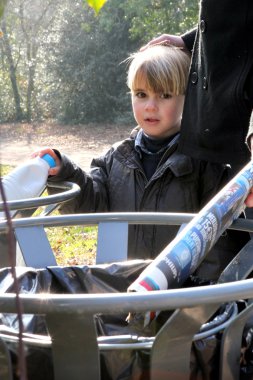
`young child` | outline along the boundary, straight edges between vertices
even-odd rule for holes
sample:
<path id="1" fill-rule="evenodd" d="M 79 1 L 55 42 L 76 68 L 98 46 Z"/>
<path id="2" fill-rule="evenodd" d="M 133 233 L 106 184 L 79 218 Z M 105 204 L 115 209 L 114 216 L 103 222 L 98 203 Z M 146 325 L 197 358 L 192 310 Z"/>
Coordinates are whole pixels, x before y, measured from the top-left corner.
<path id="1" fill-rule="evenodd" d="M 128 58 L 130 63 L 127 83 L 131 91 L 132 105 L 134 116 L 138 125 L 126 140 L 114 144 L 106 154 L 92 160 L 90 172 L 85 172 L 71 161 L 66 155 L 55 150 L 45 149 L 34 154 L 41 156 L 46 153 L 50 154 L 57 160 L 57 167 L 49 170 L 50 181 L 58 181 L 65 180 L 77 183 L 81 189 L 81 193 L 77 198 L 66 203 L 61 208 L 62 213 L 113 212 L 182 212 L 193 213 L 198 212 L 226 181 L 228 168 L 222 164 L 213 164 L 188 157 L 178 152 L 179 133 L 190 60 L 189 56 L 180 48 L 159 45 L 155 45 L 143 51 L 139 51 Z M 142 259 L 155 258 L 175 236 L 178 230 L 177 226 L 138 225 L 129 227 L 129 238 L 128 255 L 129 259 L 137 258 Z M 224 267 L 246 242 L 248 238 L 232 239 L 224 236 L 225 242 L 222 254 L 214 248 L 210 259 L 206 258 L 198 275 L 202 278 L 215 279 Z"/>

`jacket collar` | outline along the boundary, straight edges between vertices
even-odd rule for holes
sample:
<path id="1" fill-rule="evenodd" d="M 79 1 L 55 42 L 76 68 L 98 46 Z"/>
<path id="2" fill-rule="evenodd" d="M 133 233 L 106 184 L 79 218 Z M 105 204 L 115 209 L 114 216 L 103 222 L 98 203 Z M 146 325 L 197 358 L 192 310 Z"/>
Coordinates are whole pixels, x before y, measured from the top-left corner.
<path id="1" fill-rule="evenodd" d="M 153 143 L 152 139 L 147 136 L 146 139 L 144 133 L 142 129 L 139 129 L 139 130 L 135 138 L 135 142 L 134 145 L 135 149 L 141 158 L 142 158 L 142 154 L 143 152 L 149 155 L 162 155 L 168 148 L 174 144 L 174 141 L 177 141 L 176 136 L 177 138 L 178 132 L 177 134 L 166 139 L 166 141 L 160 140 L 161 144 L 160 145 L 158 141 L 157 143 L 157 147 L 154 140 L 154 146 L 152 147 Z M 157 152 L 153 152 L 149 150 L 145 143 L 145 139 L 149 144 L 150 141 L 150 147 L 155 148 L 157 148 Z"/>
<path id="2" fill-rule="evenodd" d="M 180 134 L 177 134 L 173 140 L 172 140 L 167 148 L 157 169 L 155 175 L 151 178 L 158 178 L 169 168 L 176 177 L 180 177 L 192 173 L 193 169 L 193 159 L 190 157 L 178 152 L 177 150 L 180 137 Z M 135 145 L 135 141 L 137 136 L 140 129 L 138 126 L 131 131 L 130 139 L 128 139 L 121 145 L 120 150 L 123 155 L 125 163 L 130 167 L 135 168 L 140 168 L 140 158 L 139 154 L 133 154 L 134 150 L 136 153 Z M 131 150 L 129 151 L 130 146 L 131 146 Z"/>

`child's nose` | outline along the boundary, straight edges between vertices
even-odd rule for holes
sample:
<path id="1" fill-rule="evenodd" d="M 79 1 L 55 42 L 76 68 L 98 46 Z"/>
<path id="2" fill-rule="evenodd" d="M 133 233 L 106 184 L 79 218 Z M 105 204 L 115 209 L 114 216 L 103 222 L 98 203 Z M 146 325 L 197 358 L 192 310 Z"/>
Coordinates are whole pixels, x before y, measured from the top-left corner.
<path id="1" fill-rule="evenodd" d="M 148 99 L 146 105 L 146 109 L 148 110 L 152 110 L 157 108 L 157 103 L 155 99 Z"/>

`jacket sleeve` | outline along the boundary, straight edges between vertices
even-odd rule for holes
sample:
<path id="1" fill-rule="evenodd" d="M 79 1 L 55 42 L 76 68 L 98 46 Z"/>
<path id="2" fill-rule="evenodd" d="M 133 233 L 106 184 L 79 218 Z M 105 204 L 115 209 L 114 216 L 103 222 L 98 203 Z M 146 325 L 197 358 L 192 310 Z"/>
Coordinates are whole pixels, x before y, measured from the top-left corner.
<path id="1" fill-rule="evenodd" d="M 110 155 L 109 154 L 92 161 L 89 173 L 84 171 L 67 156 L 61 153 L 62 166 L 58 175 L 53 177 L 49 177 L 49 182 L 56 182 L 67 181 L 75 183 L 79 185 L 81 190 L 80 194 L 75 198 L 63 204 L 59 209 L 60 212 L 64 214 L 69 213 L 102 212 L 109 210 L 108 209 L 107 184 L 107 162 Z M 49 193 L 56 192 L 49 189 Z"/>
<path id="2" fill-rule="evenodd" d="M 190 52 L 192 52 L 194 44 L 197 31 L 197 27 L 195 27 L 195 28 L 189 31 L 188 31 L 182 35 L 181 36 L 185 44 L 185 45 Z"/>

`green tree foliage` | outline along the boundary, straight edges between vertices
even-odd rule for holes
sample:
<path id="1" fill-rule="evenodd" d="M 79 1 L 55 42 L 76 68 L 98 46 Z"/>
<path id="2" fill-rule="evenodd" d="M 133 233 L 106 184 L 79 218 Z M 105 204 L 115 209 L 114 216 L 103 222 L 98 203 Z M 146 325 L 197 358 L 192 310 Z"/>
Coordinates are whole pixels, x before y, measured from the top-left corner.
<path id="1" fill-rule="evenodd" d="M 77 2 L 71 6 L 71 10 L 65 14 L 65 21 L 62 25 L 62 36 L 54 53 L 53 63 L 49 63 L 50 67 L 58 81 L 52 94 L 54 99 L 59 100 L 55 103 L 58 116 L 67 122 L 93 122 L 114 121 L 130 111 L 130 101 L 126 84 L 126 68 L 121 62 L 126 58 L 128 54 L 139 46 L 138 41 L 132 41 L 129 37 L 129 22 L 124 19 L 124 13 L 121 8 L 117 6 L 119 0 L 110 0 L 98 17 L 88 7 L 83 11 Z"/>
<path id="2" fill-rule="evenodd" d="M 7 1 L 8 0 L 0 0 L 0 18 L 2 18 L 4 11 Z"/>
<path id="3" fill-rule="evenodd" d="M 0 42 L 0 46 L 3 65 L 0 70 L 0 81 L 9 77 L 9 83 L 4 82 L 0 89 L 0 96 L 4 107 L 0 110 L 3 119 L 14 119 L 19 120 L 23 119 L 29 121 L 34 117 L 38 117 L 39 113 L 38 105 L 36 102 L 39 89 L 39 82 L 35 81 L 37 76 L 39 79 L 38 71 L 43 74 L 43 70 L 44 60 L 42 51 L 46 44 L 48 36 L 48 32 L 54 20 L 54 14 L 57 7 L 58 0 L 19 0 L 9 0 L 6 7 L 4 17 L 1 23 L 1 27 L 3 32 L 3 36 Z M 6 96 L 12 92 L 12 99 Z"/>
<path id="4" fill-rule="evenodd" d="M 197 23 L 198 9 L 198 1 L 194 0 L 126 0 L 123 6 L 126 12 L 128 18 L 131 22 L 130 35 L 131 33 L 132 38 L 137 38 L 144 42 L 147 42 L 154 37 L 163 33 L 180 34 L 192 28 Z"/>

